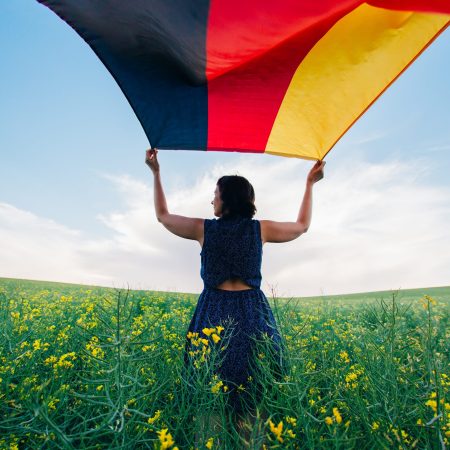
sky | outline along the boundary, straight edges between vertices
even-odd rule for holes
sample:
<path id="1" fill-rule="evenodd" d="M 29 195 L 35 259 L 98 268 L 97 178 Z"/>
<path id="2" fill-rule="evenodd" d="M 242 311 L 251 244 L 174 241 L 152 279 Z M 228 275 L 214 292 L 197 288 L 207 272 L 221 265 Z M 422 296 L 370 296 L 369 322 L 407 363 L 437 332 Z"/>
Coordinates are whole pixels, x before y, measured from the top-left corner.
<path id="1" fill-rule="evenodd" d="M 200 245 L 195 241 L 186 240 L 169 233 L 156 219 L 153 206 L 152 175 L 144 161 L 149 143 L 134 113 L 113 78 L 84 41 L 67 24 L 35 0 L 0 2 L 0 158 L 0 276 L 109 286 L 199 293 L 203 286 L 200 276 Z M 326 157 L 325 178 L 314 186 L 313 219 L 309 231 L 290 243 L 263 245 L 262 288 L 267 295 L 290 296 L 326 295 L 450 285 L 450 67 L 450 30 L 446 30 L 353 126 Z M 159 151 L 161 174 L 170 212 L 189 216 L 213 218 L 212 199 L 217 179 L 223 174 L 239 174 L 248 178 L 256 190 L 257 219 L 293 221 L 297 215 L 311 161 L 267 155 L 213 152 Z"/>

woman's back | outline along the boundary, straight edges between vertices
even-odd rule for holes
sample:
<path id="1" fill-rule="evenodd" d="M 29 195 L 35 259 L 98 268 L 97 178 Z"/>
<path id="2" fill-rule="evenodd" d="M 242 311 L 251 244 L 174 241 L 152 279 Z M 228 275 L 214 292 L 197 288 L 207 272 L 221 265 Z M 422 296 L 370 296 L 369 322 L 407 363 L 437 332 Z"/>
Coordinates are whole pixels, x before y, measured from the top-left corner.
<path id="1" fill-rule="evenodd" d="M 258 220 L 238 216 L 233 218 L 205 219 L 204 226 L 204 239 L 201 253 L 201 276 L 206 288 L 216 288 L 227 280 L 239 279 L 252 288 L 260 289 L 261 279 L 262 245 L 260 225 Z"/>

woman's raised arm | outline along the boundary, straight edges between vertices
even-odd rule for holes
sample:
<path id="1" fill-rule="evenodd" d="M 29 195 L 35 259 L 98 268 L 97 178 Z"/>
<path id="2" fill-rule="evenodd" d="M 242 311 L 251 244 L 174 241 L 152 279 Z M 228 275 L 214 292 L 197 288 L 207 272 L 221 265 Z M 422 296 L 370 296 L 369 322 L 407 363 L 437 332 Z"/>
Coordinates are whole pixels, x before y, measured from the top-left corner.
<path id="1" fill-rule="evenodd" d="M 159 163 L 157 159 L 158 150 L 154 149 L 150 149 L 146 151 L 146 157 L 145 161 L 152 171 L 154 178 L 154 201 L 155 211 L 158 221 L 162 223 L 169 231 L 176 235 L 187 239 L 196 240 L 203 246 L 204 219 L 198 218 L 193 218 L 172 214 L 169 212 L 161 181 L 160 170 Z"/>
<path id="2" fill-rule="evenodd" d="M 263 243 L 268 242 L 280 243 L 294 240 L 307 231 L 311 223 L 312 209 L 312 192 L 314 183 L 323 178 L 323 169 L 325 165 L 325 161 L 317 161 L 308 174 L 307 178 L 305 191 L 296 222 L 279 222 L 267 220 L 261 220 L 261 235 Z"/>

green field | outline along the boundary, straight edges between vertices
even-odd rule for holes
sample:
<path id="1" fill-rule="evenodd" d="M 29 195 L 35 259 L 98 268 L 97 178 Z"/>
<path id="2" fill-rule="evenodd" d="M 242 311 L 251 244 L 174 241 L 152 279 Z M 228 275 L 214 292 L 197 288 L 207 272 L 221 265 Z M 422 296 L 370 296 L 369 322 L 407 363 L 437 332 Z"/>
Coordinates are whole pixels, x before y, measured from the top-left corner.
<path id="1" fill-rule="evenodd" d="M 192 355 L 197 374 L 188 385 L 182 372 L 186 333 L 198 296 L 190 294 L 119 290 L 87 286 L 0 278 L 0 449 L 203 449 L 234 448 L 290 449 L 444 449 L 450 444 L 450 404 L 449 337 L 450 287 L 303 298 L 269 298 L 287 349 L 285 357 L 290 370 L 280 382 L 269 368 L 271 356 L 262 346 L 257 358 L 259 387 L 265 392 L 258 408 L 259 417 L 240 432 L 228 419 L 225 403 L 229 388 L 214 372 L 214 360 L 219 354 L 217 341 L 225 341 L 227 330 L 207 330 L 198 342 L 198 352 Z M 243 390 L 254 392 L 255 380 L 250 378 Z"/>

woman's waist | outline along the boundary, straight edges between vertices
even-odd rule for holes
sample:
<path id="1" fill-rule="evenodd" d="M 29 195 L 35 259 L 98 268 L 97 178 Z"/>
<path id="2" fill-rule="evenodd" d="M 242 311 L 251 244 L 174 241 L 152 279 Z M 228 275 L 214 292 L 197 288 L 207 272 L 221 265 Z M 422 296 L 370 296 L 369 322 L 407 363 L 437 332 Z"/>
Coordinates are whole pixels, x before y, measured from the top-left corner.
<path id="1" fill-rule="evenodd" d="M 259 280 L 243 280 L 240 282 L 229 282 L 228 280 L 224 281 L 209 279 L 204 279 L 204 289 L 211 289 L 219 291 L 234 292 L 242 292 L 249 291 L 260 290 L 260 284 Z"/>
<path id="2" fill-rule="evenodd" d="M 217 288 L 224 290 L 236 291 L 249 289 L 260 288 L 262 278 L 260 273 L 242 273 L 222 272 L 224 273 L 202 271 L 201 274 L 205 287 Z"/>
<path id="3" fill-rule="evenodd" d="M 202 296 L 205 301 L 207 299 L 215 302 L 218 301 L 227 301 L 250 300 L 254 301 L 258 299 L 264 300 L 266 297 L 262 290 L 258 287 L 254 287 L 249 289 L 235 290 L 231 290 L 219 289 L 215 287 L 210 287 L 205 285 L 201 294 L 201 298 Z"/>
<path id="4" fill-rule="evenodd" d="M 251 285 L 241 278 L 237 277 L 233 278 L 230 278 L 216 285 L 215 288 L 220 290 L 235 291 L 240 291 L 245 290 L 254 289 L 255 287 Z"/>

